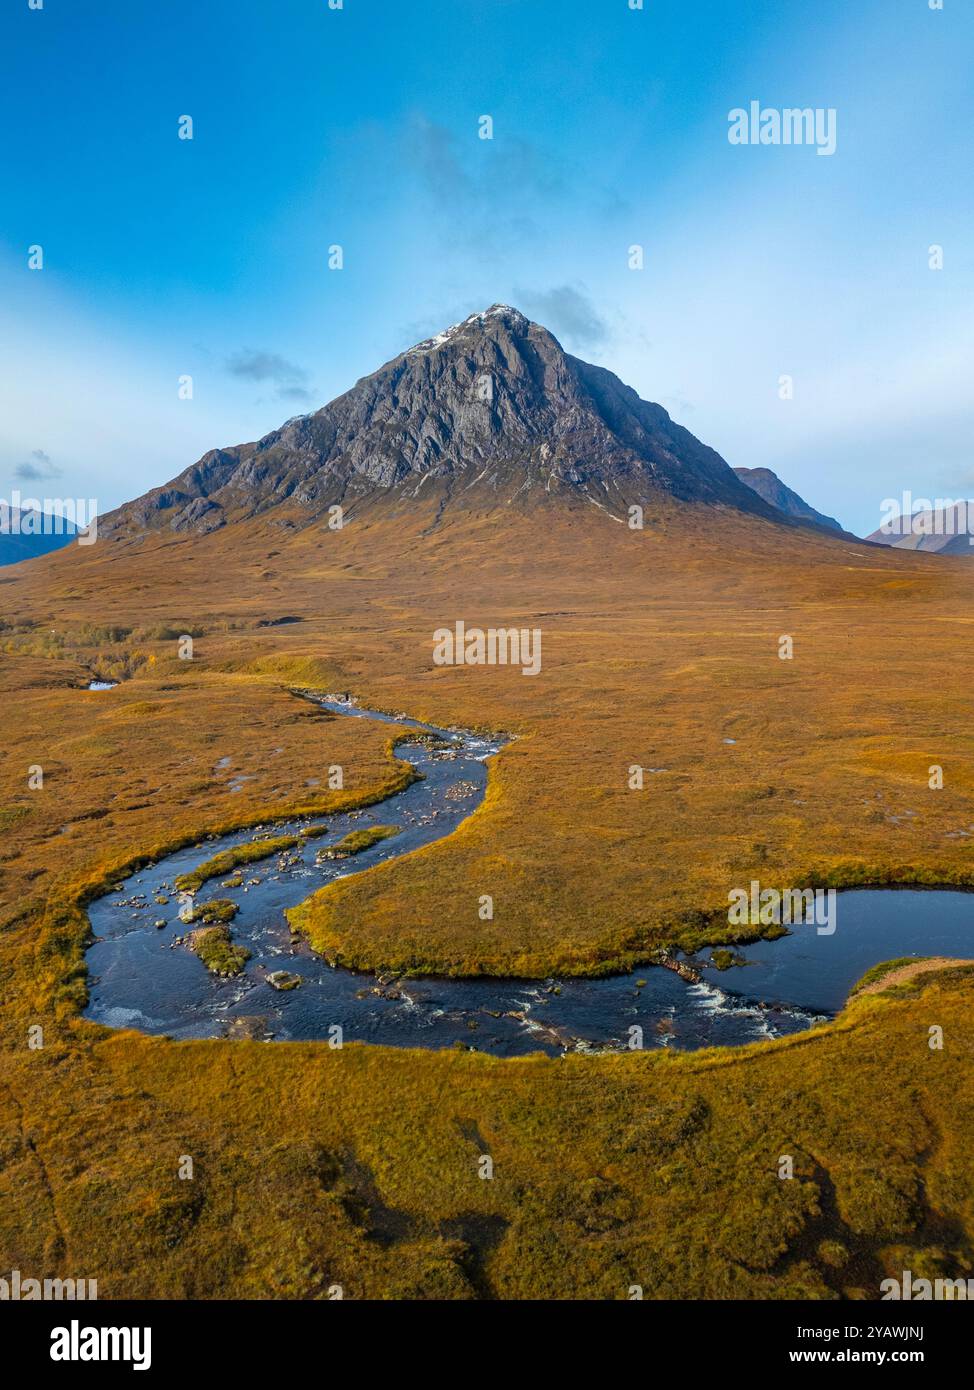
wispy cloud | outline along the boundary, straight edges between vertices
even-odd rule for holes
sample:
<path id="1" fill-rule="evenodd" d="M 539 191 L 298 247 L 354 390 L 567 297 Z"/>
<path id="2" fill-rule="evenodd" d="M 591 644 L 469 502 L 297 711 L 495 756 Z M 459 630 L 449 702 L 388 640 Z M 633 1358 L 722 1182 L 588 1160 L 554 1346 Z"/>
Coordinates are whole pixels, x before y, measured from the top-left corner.
<path id="1" fill-rule="evenodd" d="M 567 284 L 544 290 L 513 289 L 509 294 L 505 284 L 494 286 L 496 300 L 508 303 L 553 332 L 566 347 L 581 352 L 593 352 L 610 342 L 614 331 L 608 320 L 598 309 L 584 286 Z M 485 301 L 466 300 L 461 302 L 454 301 L 450 308 L 404 325 L 399 334 L 399 341 L 412 345 L 488 307 Z M 616 314 L 616 332 L 625 320 Z"/>
<path id="2" fill-rule="evenodd" d="M 277 399 L 310 402 L 313 398 L 313 393 L 308 386 L 308 374 L 305 369 L 274 352 L 245 348 L 228 358 L 226 365 L 230 374 L 240 379 L 274 385 Z"/>
<path id="3" fill-rule="evenodd" d="M 56 478 L 61 475 L 61 470 L 53 462 L 49 455 L 43 449 L 36 449 L 31 452 L 30 459 L 17 465 L 14 471 L 14 476 L 20 480 L 29 481 L 39 481 Z"/>
<path id="4" fill-rule="evenodd" d="M 407 137 L 406 146 L 409 159 L 423 180 L 427 193 L 437 202 L 454 205 L 471 200 L 476 193 L 474 181 L 465 171 L 457 154 L 458 146 L 456 136 L 445 127 L 421 117 L 412 124 Z"/>
<path id="5" fill-rule="evenodd" d="M 515 302 L 527 315 L 550 329 L 569 346 L 584 350 L 592 350 L 605 344 L 610 335 L 609 325 L 587 293 L 581 288 L 567 284 L 544 291 L 516 290 Z"/>
<path id="6" fill-rule="evenodd" d="M 491 140 L 479 140 L 475 123 L 471 122 L 467 136 L 420 115 L 410 123 L 405 138 L 402 165 L 412 173 L 453 241 L 460 227 L 466 243 L 483 246 L 508 245 L 512 239 L 535 236 L 554 208 L 569 204 L 578 193 L 573 175 L 562 156 L 498 125 Z M 616 210 L 622 203 L 615 191 L 588 189 L 589 199 L 595 198 L 599 206 Z"/>

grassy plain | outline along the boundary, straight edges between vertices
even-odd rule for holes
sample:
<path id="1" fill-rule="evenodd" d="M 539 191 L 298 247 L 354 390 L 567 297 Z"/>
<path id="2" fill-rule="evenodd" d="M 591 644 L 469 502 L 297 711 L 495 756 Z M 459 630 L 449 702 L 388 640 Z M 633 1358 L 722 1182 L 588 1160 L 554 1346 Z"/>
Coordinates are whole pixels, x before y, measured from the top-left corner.
<path id="1" fill-rule="evenodd" d="M 329 717 L 288 690 L 350 691 L 366 704 L 430 721 L 509 733 L 480 808 L 447 840 L 337 884 L 305 907 L 302 922 L 317 947 L 342 962 L 379 968 L 537 975 L 594 972 L 644 960 L 659 944 L 726 940 L 726 895 L 733 886 L 913 882 L 974 884 L 974 768 L 968 652 L 974 572 L 966 561 L 891 552 L 693 508 L 662 507 L 635 533 L 589 505 L 492 512 L 475 500 L 438 511 L 434 503 L 360 509 L 341 533 L 258 521 L 192 540 L 167 536 L 68 551 L 0 575 L 0 681 L 6 715 L 0 798 L 0 1264 L 34 1274 L 97 1277 L 103 1296 L 321 1296 L 337 1282 L 353 1297 L 626 1297 L 630 1283 L 657 1297 L 875 1294 L 880 1269 L 970 1268 L 974 1213 L 970 973 L 939 971 L 856 1001 L 836 1025 L 786 1042 L 728 1053 L 499 1061 L 477 1055 L 239 1042 L 169 1043 L 84 1022 L 84 901 L 132 867 L 208 834 L 367 803 L 405 784 L 387 732 L 366 721 Z M 469 625 L 542 629 L 542 672 L 432 666 L 432 632 L 461 618 Z M 113 692 L 82 690 L 91 674 L 125 676 Z M 175 637 L 196 631 L 194 661 L 179 661 Z M 332 764 L 346 769 L 343 792 L 324 791 Z M 178 1181 L 180 1155 L 194 1154 L 197 1179 Z M 479 1154 L 494 1156 L 494 1180 L 477 1178 Z M 777 1177 L 781 1154 L 795 1157 L 796 1180 Z M 946 1030 L 942 1053 L 927 1047 L 932 1023 Z M 781 635 L 794 637 L 794 660 L 778 659 Z M 631 766 L 646 768 L 643 790 L 629 789 Z M 483 893 L 495 898 L 493 921 L 478 916 Z M 943 767 L 943 789 L 929 788 L 931 766 Z"/>

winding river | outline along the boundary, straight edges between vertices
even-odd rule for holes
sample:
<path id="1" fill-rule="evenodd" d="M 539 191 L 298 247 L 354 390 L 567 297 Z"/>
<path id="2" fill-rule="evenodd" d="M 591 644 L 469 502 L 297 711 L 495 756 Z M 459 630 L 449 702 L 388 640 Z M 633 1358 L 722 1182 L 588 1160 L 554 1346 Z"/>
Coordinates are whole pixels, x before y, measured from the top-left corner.
<path id="1" fill-rule="evenodd" d="M 86 955 L 91 993 L 85 1016 L 101 1024 L 182 1038 L 251 1037 L 273 1040 L 323 1040 L 339 1025 L 344 1041 L 427 1047 L 465 1046 L 503 1056 L 626 1048 L 639 1028 L 642 1046 L 688 1049 L 755 1042 L 800 1031 L 840 1010 L 852 985 L 877 961 L 916 954 L 974 957 L 974 894 L 942 890 L 855 890 L 839 894 L 836 934 L 822 937 L 811 927 L 797 926 L 789 936 L 739 949 L 743 964 L 721 972 L 707 964 L 708 952 L 693 962 L 700 979 L 691 982 L 672 971 L 652 966 L 600 980 L 397 979 L 332 968 L 291 933 L 283 913 L 338 877 L 364 870 L 447 836 L 480 804 L 486 787 L 488 762 L 503 741 L 363 710 L 350 701 L 331 698 L 319 702 L 338 715 L 369 718 L 415 729 L 424 738 L 398 744 L 396 752 L 423 772 L 423 779 L 373 808 L 326 817 L 328 833 L 304 841 L 295 851 L 247 865 L 236 888 L 211 879 L 196 893 L 195 904 L 231 898 L 240 908 L 231 925 L 232 940 L 252 953 L 241 975 L 218 978 L 178 939 L 187 935 L 174 880 L 224 848 L 299 831 L 323 818 L 286 822 L 206 840 L 133 875 L 88 908 L 94 939 Z M 401 832 L 349 859 L 319 860 L 317 851 L 372 825 L 396 825 Z M 297 988 L 281 991 L 268 978 L 283 969 L 301 977 Z"/>

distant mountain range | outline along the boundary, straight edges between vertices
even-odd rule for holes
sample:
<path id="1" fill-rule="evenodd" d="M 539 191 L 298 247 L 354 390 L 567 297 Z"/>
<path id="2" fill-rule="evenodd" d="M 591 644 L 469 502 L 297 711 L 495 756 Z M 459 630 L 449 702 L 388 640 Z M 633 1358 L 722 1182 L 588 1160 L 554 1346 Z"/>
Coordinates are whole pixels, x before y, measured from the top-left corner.
<path id="1" fill-rule="evenodd" d="M 77 534 L 76 528 L 68 522 L 56 518 L 60 530 L 52 534 L 53 519 L 35 511 L 21 511 L 4 502 L 0 502 L 0 567 L 10 565 L 55 551 L 71 543 Z"/>
<path id="2" fill-rule="evenodd" d="M 974 557 L 974 501 L 960 500 L 946 505 L 918 511 L 896 523 L 888 530 L 878 529 L 869 536 L 868 540 L 896 548 Z"/>
<path id="3" fill-rule="evenodd" d="M 611 372 L 567 354 L 552 334 L 511 307 L 498 304 L 405 351 L 322 409 L 292 419 L 257 442 L 210 451 L 176 478 L 100 521 L 102 534 L 133 535 L 150 528 L 203 535 L 238 520 L 279 511 L 291 526 L 315 521 L 332 505 L 379 497 L 407 503 L 410 498 L 436 496 L 445 508 L 458 500 L 526 506 L 558 496 L 588 501 L 623 518 L 628 507 L 664 498 L 733 509 L 771 520 L 838 525 L 810 509 L 781 511 L 658 405 L 643 400 Z"/>

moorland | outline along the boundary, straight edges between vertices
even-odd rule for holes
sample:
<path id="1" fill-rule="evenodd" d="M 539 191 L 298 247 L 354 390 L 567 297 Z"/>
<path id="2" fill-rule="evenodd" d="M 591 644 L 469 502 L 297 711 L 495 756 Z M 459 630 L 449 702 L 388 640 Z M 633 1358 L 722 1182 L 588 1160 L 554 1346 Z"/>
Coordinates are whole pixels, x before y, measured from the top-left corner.
<path id="1" fill-rule="evenodd" d="M 0 945 L 3 1049 L 0 1249 L 11 1269 L 90 1272 L 105 1296 L 322 1296 L 337 1282 L 353 1297 L 626 1297 L 632 1283 L 659 1297 L 874 1294 L 880 1267 L 957 1270 L 971 1259 L 971 977 L 950 970 L 856 1003 L 837 1023 L 791 1041 L 724 1053 L 503 1061 L 475 1055 L 240 1042 L 169 1043 L 84 1022 L 84 899 L 135 862 L 212 831 L 390 793 L 403 777 L 386 734 L 367 721 L 328 719 L 290 689 L 349 690 L 375 707 L 517 734 L 494 762 L 486 801 L 454 837 L 342 884 L 307 910 L 313 942 L 345 962 L 384 968 L 536 974 L 601 970 L 645 957 L 659 942 L 721 937 L 713 915 L 735 882 L 970 882 L 971 752 L 963 650 L 970 623 L 964 562 L 898 554 L 800 532 L 783 543 L 769 522 L 740 517 L 713 530 L 672 510 L 635 535 L 588 507 L 543 518 L 509 518 L 501 551 L 476 510 L 422 536 L 434 517 L 419 508 L 413 518 L 365 514 L 337 534 L 296 534 L 287 546 L 255 522 L 246 544 L 165 538 L 141 547 L 132 596 L 108 578 L 113 552 L 68 553 L 7 573 L 2 584 L 5 729 Z M 441 668 L 431 664 L 431 632 L 454 612 L 544 629 L 546 666 L 537 681 L 508 668 Z M 347 769 L 344 794 L 306 786 L 333 763 Z M 627 787 L 630 764 L 664 767 L 641 793 Z M 193 662 L 179 660 L 173 635 L 196 627 Z M 123 680 L 109 693 L 83 689 L 93 673 Z M 776 1177 L 781 1153 L 797 1158 L 793 1183 Z M 180 1155 L 195 1155 L 195 1182 L 177 1179 Z M 946 1029 L 943 1053 L 926 1045 L 931 1021 Z M 218 761 L 251 779 L 232 793 Z M 780 633 L 796 638 L 792 663 L 778 659 Z M 496 898 L 493 922 L 476 913 L 481 892 Z M 493 1181 L 476 1176 L 482 1151 L 495 1157 Z M 27 768 L 45 768 L 44 789 L 27 790 Z M 932 763 L 945 767 L 943 791 L 927 786 Z M 284 611 L 301 622 L 258 627 Z"/>
<path id="2" fill-rule="evenodd" d="M 490 1298 L 681 1298 L 875 1297 L 883 1273 L 968 1274 L 974 1262 L 974 1073 L 970 1024 L 974 976 L 952 963 L 857 994 L 836 1021 L 783 1041 L 730 1050 L 497 1059 L 475 1053 L 221 1040 L 176 1043 L 86 1021 L 85 903 L 133 867 L 218 831 L 379 802 L 411 774 L 395 757 L 396 727 L 330 717 L 299 692 L 349 692 L 370 708 L 512 736 L 492 762 L 486 799 L 451 837 L 333 886 L 301 909 L 301 928 L 329 959 L 366 970 L 540 976 L 605 972 L 652 959 L 659 947 L 728 942 L 727 892 L 756 878 L 776 885 L 974 884 L 974 750 L 965 655 L 971 630 L 970 570 L 964 559 L 888 550 L 715 502 L 657 495 L 637 531 L 571 489 L 549 490 L 520 506 L 474 487 L 444 503 L 443 494 L 352 497 L 341 529 L 309 521 L 297 499 L 209 530 L 131 529 L 7 570 L 0 577 L 0 668 L 5 734 L 0 783 L 0 1263 L 33 1274 L 97 1277 L 101 1297 L 311 1297 Z M 461 618 L 471 625 L 541 630 L 543 669 L 529 681 L 514 667 L 434 665 L 433 632 Z M 87 691 L 93 676 L 119 680 L 112 691 Z M 332 765 L 345 769 L 342 790 L 326 788 Z M 194 1180 L 178 1178 L 182 1156 L 193 1156 Z M 634 764 L 649 770 L 639 791 L 629 784 Z M 492 920 L 477 913 L 481 894 L 493 896 Z M 194 634 L 191 661 L 179 655 L 182 635 Z"/>

